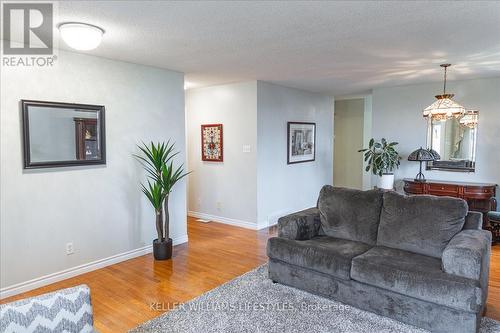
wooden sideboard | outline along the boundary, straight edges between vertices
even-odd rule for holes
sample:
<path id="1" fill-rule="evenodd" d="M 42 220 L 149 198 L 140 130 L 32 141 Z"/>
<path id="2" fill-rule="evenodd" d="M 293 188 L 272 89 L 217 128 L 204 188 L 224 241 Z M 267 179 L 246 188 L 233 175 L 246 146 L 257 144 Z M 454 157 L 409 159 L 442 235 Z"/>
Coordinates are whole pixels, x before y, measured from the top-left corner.
<path id="1" fill-rule="evenodd" d="M 412 179 L 404 179 L 404 190 L 406 194 L 412 194 L 416 195 L 421 194 L 456 197 L 461 198 L 467 201 L 470 210 L 482 212 L 483 214 L 483 227 L 488 228 L 488 223 L 486 212 L 497 209 L 497 202 L 495 198 L 496 194 L 496 184 L 490 183 L 455 182 L 451 181 L 428 180 L 425 182 L 417 182 Z"/>

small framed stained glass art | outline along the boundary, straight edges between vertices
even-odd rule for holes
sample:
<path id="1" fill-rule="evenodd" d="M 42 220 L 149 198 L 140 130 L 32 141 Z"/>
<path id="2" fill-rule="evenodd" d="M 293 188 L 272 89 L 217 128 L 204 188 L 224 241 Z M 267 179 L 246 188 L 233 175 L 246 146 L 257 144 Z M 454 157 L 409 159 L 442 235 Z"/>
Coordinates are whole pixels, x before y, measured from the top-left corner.
<path id="1" fill-rule="evenodd" d="M 201 125 L 201 139 L 202 161 L 223 162 L 223 124 L 208 124 L 206 125 Z"/>

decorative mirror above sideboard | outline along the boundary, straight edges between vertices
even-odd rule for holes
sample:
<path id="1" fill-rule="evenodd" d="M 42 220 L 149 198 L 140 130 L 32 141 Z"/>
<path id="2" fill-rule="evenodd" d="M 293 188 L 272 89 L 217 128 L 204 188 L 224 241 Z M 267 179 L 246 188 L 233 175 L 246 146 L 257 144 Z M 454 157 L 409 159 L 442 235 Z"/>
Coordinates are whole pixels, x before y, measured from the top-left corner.
<path id="1" fill-rule="evenodd" d="M 104 106 L 95 105 L 77 104 L 22 100 L 23 137 L 24 141 L 24 169 L 86 165 L 105 164 L 105 111 Z"/>
<path id="2" fill-rule="evenodd" d="M 477 130 L 479 111 L 475 110 L 471 110 L 465 107 L 453 100 L 454 94 L 446 92 L 447 74 L 447 70 L 452 64 L 441 64 L 440 67 L 444 69 L 443 93 L 435 96 L 436 100 L 433 103 L 423 110 L 423 117 L 428 120 L 428 133 L 427 146 L 431 153 L 434 159 L 427 162 L 427 169 L 469 172 L 475 172 Z"/>
<path id="3" fill-rule="evenodd" d="M 428 119 L 428 146 L 440 155 L 440 159 L 427 162 L 427 169 L 470 172 L 474 172 L 475 168 L 477 137 L 477 129 L 479 112 L 469 110 L 459 117 L 451 117 L 447 119 Z"/>

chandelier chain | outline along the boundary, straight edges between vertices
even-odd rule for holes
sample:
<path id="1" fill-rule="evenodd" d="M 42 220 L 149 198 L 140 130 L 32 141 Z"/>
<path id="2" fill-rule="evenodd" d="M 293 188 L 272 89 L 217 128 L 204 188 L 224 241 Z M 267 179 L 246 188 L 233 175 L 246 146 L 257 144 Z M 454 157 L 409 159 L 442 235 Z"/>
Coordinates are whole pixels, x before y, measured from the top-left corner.
<path id="1" fill-rule="evenodd" d="M 446 95 L 446 91 L 447 75 L 447 68 L 452 65 L 450 64 L 441 64 L 440 67 L 444 68 L 444 82 L 443 91 L 443 95 Z"/>
<path id="2" fill-rule="evenodd" d="M 446 89 L 447 73 L 447 67 L 448 66 L 444 67 L 444 80 L 443 95 L 447 94 L 446 93 Z"/>

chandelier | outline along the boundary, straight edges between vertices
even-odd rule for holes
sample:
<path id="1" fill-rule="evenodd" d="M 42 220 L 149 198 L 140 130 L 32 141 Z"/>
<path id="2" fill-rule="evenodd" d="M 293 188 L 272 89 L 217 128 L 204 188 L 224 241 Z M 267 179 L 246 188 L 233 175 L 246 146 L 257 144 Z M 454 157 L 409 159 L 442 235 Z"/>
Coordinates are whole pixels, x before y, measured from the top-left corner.
<path id="1" fill-rule="evenodd" d="M 464 116 L 460 118 L 459 122 L 462 126 L 470 128 L 474 128 L 477 126 L 478 120 L 478 111 L 476 110 L 468 110 Z"/>
<path id="2" fill-rule="evenodd" d="M 447 68 L 452 64 L 442 64 L 439 66 L 444 68 L 444 81 L 443 94 L 435 96 L 437 100 L 429 106 L 423 110 L 423 117 L 429 117 L 434 120 L 444 120 L 449 119 L 453 117 L 458 118 L 464 115 L 466 110 L 464 107 L 452 100 L 454 94 L 447 94 L 446 90 Z"/>

